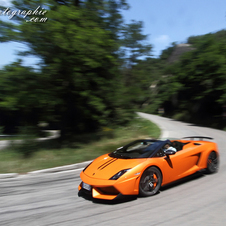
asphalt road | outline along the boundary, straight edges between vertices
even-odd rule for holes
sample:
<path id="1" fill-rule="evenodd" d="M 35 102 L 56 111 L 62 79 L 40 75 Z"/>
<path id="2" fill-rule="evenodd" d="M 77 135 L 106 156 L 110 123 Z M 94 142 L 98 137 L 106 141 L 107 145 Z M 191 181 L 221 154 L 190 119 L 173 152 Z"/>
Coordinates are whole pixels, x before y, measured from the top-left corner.
<path id="1" fill-rule="evenodd" d="M 226 143 L 226 132 L 174 121 L 170 119 L 144 114 L 139 114 L 158 124 L 163 130 L 162 137 L 180 137 L 194 135 L 213 136 L 218 145 L 221 156 L 220 168 L 218 174 L 208 175 L 198 174 L 172 186 L 161 189 L 160 193 L 152 197 L 148 197 L 144 198 L 136 197 L 122 201 L 118 203 L 98 202 L 79 197 L 77 191 L 77 187 L 80 182 L 79 175 L 80 169 L 61 172 L 59 173 L 52 173 L 23 175 L 15 178 L 0 179 L 0 225 L 31 226 L 58 225 L 56 226 L 79 225 L 158 225 L 164 226 L 175 225 L 200 225 L 225 225 L 226 219 L 226 155 L 225 151 Z"/>

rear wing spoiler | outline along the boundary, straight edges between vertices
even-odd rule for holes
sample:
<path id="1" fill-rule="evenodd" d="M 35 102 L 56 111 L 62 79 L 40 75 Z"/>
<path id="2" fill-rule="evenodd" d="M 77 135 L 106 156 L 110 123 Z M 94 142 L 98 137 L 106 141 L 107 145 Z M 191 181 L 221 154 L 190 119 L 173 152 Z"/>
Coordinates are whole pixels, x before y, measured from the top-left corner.
<path id="1" fill-rule="evenodd" d="M 201 140 L 206 139 L 210 139 L 210 140 L 214 139 L 214 138 L 202 136 L 190 136 L 188 137 L 184 137 L 181 139 L 190 139 L 194 140 L 197 139 Z"/>

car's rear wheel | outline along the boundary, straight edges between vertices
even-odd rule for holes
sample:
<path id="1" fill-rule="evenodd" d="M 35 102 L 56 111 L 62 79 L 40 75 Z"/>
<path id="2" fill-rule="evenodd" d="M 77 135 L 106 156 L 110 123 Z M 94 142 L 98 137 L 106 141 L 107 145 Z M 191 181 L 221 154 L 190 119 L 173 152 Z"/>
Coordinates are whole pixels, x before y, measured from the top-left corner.
<path id="1" fill-rule="evenodd" d="M 162 180 L 162 175 L 159 169 L 153 166 L 145 170 L 141 177 L 139 187 L 139 194 L 142 196 L 151 196 L 156 194 L 159 190 L 161 186 Z"/>
<path id="2" fill-rule="evenodd" d="M 219 165 L 219 159 L 217 153 L 214 151 L 212 151 L 209 155 L 207 161 L 207 170 L 206 168 L 207 173 L 214 173 L 218 171 Z"/>

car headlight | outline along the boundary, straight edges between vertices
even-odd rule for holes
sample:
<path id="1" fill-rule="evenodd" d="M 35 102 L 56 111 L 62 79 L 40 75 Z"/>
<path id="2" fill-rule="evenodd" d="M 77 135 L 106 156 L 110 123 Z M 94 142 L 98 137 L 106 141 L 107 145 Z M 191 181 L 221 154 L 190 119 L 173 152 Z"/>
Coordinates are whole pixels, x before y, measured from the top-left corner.
<path id="1" fill-rule="evenodd" d="M 125 169 L 123 170 L 122 170 L 114 175 L 114 176 L 111 177 L 110 180 L 117 180 L 119 178 L 128 171 L 131 169 Z"/>

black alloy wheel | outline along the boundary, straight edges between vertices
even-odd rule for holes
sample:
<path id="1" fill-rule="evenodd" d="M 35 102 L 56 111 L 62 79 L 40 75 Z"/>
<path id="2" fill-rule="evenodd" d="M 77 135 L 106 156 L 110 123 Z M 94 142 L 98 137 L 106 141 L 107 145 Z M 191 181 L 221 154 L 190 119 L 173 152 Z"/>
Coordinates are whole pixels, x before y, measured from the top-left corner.
<path id="1" fill-rule="evenodd" d="M 219 165 L 219 159 L 217 153 L 214 151 L 212 151 L 209 155 L 207 161 L 207 173 L 216 173 L 218 171 Z"/>
<path id="2" fill-rule="evenodd" d="M 161 186 L 162 180 L 162 175 L 159 169 L 153 166 L 148 168 L 144 171 L 144 172 L 140 180 L 139 189 L 139 194 L 142 196 L 151 196 L 156 194 L 159 190 Z"/>

